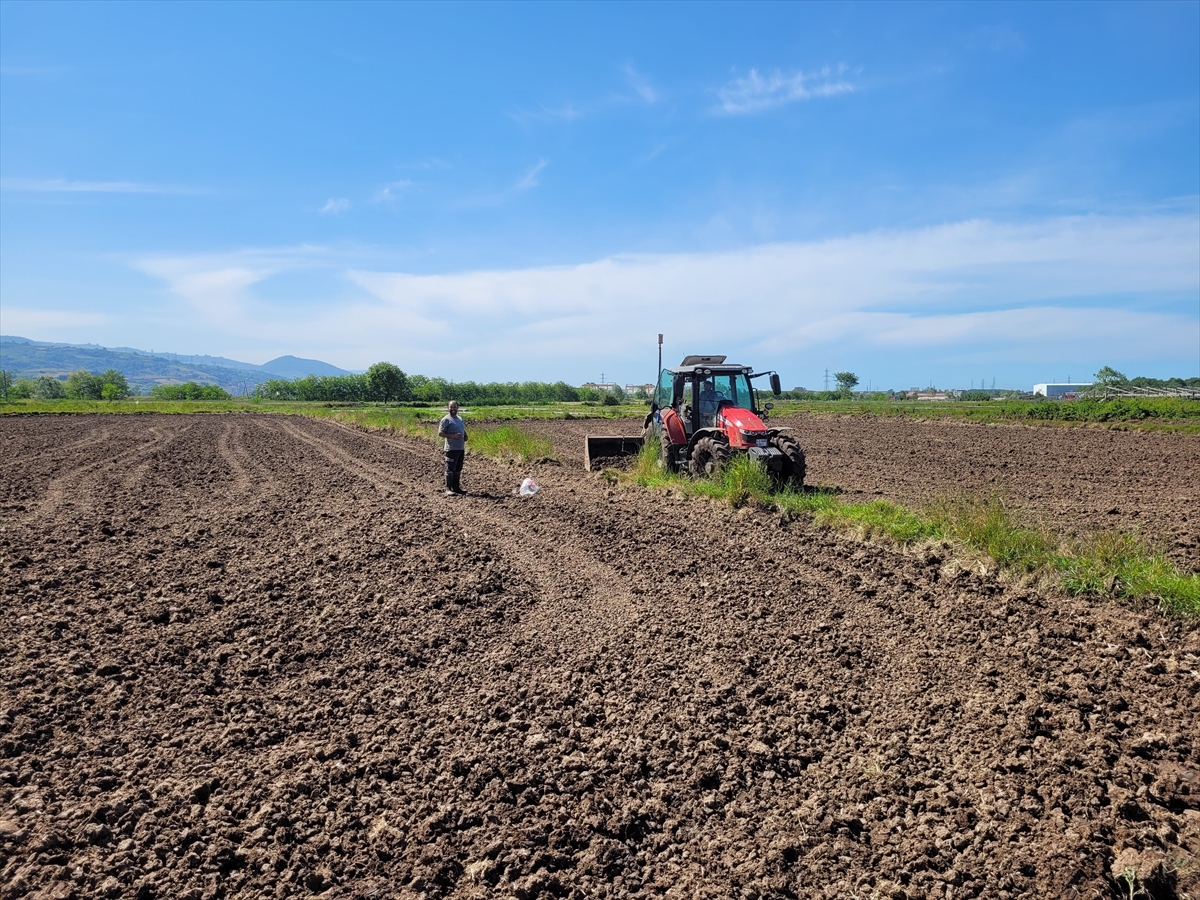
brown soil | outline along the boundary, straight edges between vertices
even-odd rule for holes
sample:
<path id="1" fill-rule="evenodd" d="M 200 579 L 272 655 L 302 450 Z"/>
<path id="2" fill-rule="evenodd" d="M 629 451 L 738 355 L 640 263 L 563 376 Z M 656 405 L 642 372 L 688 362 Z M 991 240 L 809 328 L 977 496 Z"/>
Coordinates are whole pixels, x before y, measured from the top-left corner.
<path id="1" fill-rule="evenodd" d="M 537 467 L 540 494 L 524 501 L 512 493 L 527 470 L 469 457 L 463 498 L 442 497 L 439 458 L 427 443 L 294 418 L 236 415 L 199 417 L 6 417 L 0 430 L 0 549 L 6 630 L 0 640 L 0 895 L 5 896 L 649 897 L 1023 898 L 1120 896 L 1116 874 L 1137 867 L 1157 898 L 1200 894 L 1200 631 L 1146 612 L 1041 595 L 960 570 L 938 557 L 897 554 L 760 514 L 609 486 L 573 465 Z"/>
<path id="2" fill-rule="evenodd" d="M 984 497 L 999 495 L 1014 503 L 1027 517 L 1069 535 L 1115 529 L 1138 532 L 1168 553 L 1175 563 L 1186 570 L 1200 571 L 1200 436 L 1091 427 L 985 425 L 895 417 L 802 415 L 772 420 L 793 429 L 806 452 L 810 484 L 838 489 L 847 503 L 887 498 L 916 508 L 938 498 L 968 494 Z M 641 419 L 530 423 L 533 429 L 554 435 L 562 459 L 581 465 L 584 434 L 641 433 Z"/>

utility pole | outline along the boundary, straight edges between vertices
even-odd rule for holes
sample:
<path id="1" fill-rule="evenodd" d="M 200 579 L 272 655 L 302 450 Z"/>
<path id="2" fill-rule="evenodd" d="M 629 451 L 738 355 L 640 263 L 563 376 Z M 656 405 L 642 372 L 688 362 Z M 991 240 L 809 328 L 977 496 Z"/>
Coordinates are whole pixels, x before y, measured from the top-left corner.
<path id="1" fill-rule="evenodd" d="M 659 332 L 658 337 L 658 368 L 655 374 L 655 378 L 653 380 L 654 384 L 657 385 L 662 371 L 662 356 L 663 334 Z"/>

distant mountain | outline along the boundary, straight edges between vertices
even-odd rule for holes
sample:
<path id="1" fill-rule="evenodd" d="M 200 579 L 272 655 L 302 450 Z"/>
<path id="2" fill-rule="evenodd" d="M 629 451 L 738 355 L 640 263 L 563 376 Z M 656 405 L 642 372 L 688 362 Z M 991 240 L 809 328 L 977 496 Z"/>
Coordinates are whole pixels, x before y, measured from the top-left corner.
<path id="1" fill-rule="evenodd" d="M 335 376 L 349 375 L 353 373 L 321 361 L 301 358 L 290 355 L 285 355 L 263 364 L 260 368 L 276 376 L 289 379 L 304 377 L 308 375 Z"/>
<path id="2" fill-rule="evenodd" d="M 70 372 L 82 369 L 97 373 L 110 368 L 123 372 L 132 387 L 145 391 L 158 384 L 179 384 L 191 381 L 203 384 L 217 384 L 234 394 L 249 393 L 257 385 L 272 378 L 294 378 L 309 374 L 344 375 L 346 371 L 317 360 L 304 360 L 291 356 L 280 357 L 264 366 L 219 357 L 149 352 L 133 348 L 106 348 L 93 344 L 70 344 L 36 341 L 21 337 L 0 335 L 0 367 L 12 373 L 15 378 L 35 378 L 43 374 L 64 379 Z"/>

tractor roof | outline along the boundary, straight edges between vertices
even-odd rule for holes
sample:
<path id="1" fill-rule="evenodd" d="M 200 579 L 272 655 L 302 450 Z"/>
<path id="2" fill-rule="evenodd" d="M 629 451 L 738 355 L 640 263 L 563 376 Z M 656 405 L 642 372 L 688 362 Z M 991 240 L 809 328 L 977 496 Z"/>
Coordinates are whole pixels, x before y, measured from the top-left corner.
<path id="1" fill-rule="evenodd" d="M 725 363 L 727 357 L 722 355 L 691 355 L 684 358 L 680 366 L 667 369 L 674 374 L 688 374 L 700 369 L 709 369 L 722 372 L 741 372 L 746 371 L 747 367 L 734 363 Z"/>

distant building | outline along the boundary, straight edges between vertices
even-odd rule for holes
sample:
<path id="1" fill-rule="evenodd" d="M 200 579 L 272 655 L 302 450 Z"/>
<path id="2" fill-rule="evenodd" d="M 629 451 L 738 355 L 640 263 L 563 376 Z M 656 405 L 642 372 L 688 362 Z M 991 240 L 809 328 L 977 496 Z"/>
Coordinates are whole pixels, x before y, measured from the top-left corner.
<path id="1" fill-rule="evenodd" d="M 944 401 L 952 399 L 951 395 L 945 392 L 931 391 L 922 391 L 918 389 L 912 389 L 906 393 L 906 398 L 910 400 L 931 401 Z"/>
<path id="2" fill-rule="evenodd" d="M 1033 385 L 1033 396 L 1042 396 L 1048 399 L 1073 399 L 1081 392 L 1090 388 L 1093 384 L 1071 383 L 1043 383 Z"/>
<path id="3" fill-rule="evenodd" d="M 588 389 L 592 389 L 597 390 L 603 393 L 614 393 L 621 388 L 617 383 L 584 383 L 581 388 Z"/>
<path id="4" fill-rule="evenodd" d="M 640 390 L 644 391 L 648 394 L 653 394 L 655 390 L 655 385 L 647 383 L 648 384 L 626 384 L 624 387 L 624 391 L 627 395 L 632 396 Z"/>

